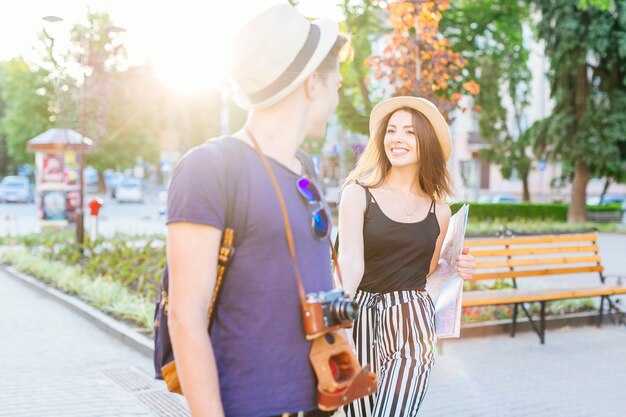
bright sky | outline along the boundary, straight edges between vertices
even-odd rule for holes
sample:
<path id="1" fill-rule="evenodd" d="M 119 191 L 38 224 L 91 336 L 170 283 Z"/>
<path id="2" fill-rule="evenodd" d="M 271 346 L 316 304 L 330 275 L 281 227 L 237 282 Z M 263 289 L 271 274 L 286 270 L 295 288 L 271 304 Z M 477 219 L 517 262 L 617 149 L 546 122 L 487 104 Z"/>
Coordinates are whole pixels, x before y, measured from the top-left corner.
<path id="1" fill-rule="evenodd" d="M 240 27 L 255 14 L 273 4 L 287 2 L 280 0 L 223 0 L 217 1 L 195 0 L 23 0 L 3 3 L 0 7 L 0 60 L 7 60 L 22 55 L 31 61 L 35 55 L 33 48 L 37 41 L 37 35 L 44 27 L 56 40 L 55 47 L 61 51 L 66 47 L 70 29 L 76 22 L 84 22 L 88 8 L 92 11 L 108 11 L 114 24 L 127 30 L 123 35 L 132 64 L 142 64 L 149 60 L 153 63 L 165 83 L 182 92 L 198 91 L 215 85 L 225 79 L 230 58 L 229 54 L 231 39 Z M 325 17 L 341 20 L 341 13 L 334 0 L 301 0 L 298 9 L 308 17 Z M 48 15 L 62 17 L 63 21 L 51 24 L 41 19 Z"/>

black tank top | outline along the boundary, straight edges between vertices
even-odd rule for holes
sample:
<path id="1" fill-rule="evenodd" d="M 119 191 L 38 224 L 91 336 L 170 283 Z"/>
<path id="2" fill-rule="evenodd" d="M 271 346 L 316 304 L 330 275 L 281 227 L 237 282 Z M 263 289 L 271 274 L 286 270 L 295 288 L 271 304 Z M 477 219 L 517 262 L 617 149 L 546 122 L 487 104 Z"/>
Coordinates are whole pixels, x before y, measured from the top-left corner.
<path id="1" fill-rule="evenodd" d="M 440 230 L 435 211 L 435 201 L 433 201 L 425 218 L 419 222 L 409 223 L 396 222 L 387 217 L 382 211 L 368 188 L 365 188 L 367 199 L 366 209 L 364 215 L 364 275 L 359 286 L 359 290 L 382 293 L 405 290 L 424 290 L 426 283 L 426 279 Z"/>

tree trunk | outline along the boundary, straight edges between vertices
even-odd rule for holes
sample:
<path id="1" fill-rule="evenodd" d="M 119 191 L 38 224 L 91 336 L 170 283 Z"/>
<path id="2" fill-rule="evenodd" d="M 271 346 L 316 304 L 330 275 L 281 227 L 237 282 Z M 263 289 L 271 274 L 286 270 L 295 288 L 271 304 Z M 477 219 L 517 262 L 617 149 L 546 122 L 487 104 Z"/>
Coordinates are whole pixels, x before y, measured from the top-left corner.
<path id="1" fill-rule="evenodd" d="M 590 169 L 588 165 L 578 160 L 575 164 L 574 178 L 572 184 L 572 192 L 568 214 L 568 223 L 582 223 L 586 221 L 586 187 L 588 183 L 590 174 Z M 575 105 L 577 120 L 577 124 L 576 129 L 578 130 L 580 126 L 578 124 L 583 118 L 585 113 L 588 88 L 587 67 L 584 63 L 578 66 L 576 78 L 576 85 L 577 89 L 575 97 Z"/>
<path id="2" fill-rule="evenodd" d="M 570 205 L 568 212 L 568 223 L 582 223 L 586 221 L 586 187 L 589 180 L 589 174 L 590 170 L 588 165 L 581 162 L 576 162 L 574 178 L 572 184 L 572 193 Z"/>
<path id="3" fill-rule="evenodd" d="M 530 202 L 530 196 L 529 185 L 528 174 L 527 174 L 522 177 L 523 191 L 523 201 L 526 202 Z"/>
<path id="4" fill-rule="evenodd" d="M 611 177 L 606 177 L 602 192 L 601 191 L 600 199 L 598 204 L 601 205 L 611 184 Z"/>

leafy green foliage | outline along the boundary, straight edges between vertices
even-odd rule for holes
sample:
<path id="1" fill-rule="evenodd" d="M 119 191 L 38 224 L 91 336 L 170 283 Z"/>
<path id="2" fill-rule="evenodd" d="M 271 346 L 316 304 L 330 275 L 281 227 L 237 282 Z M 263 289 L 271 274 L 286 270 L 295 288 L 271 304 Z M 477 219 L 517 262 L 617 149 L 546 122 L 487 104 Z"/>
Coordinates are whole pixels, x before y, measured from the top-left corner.
<path id="1" fill-rule="evenodd" d="M 475 79 L 480 87 L 480 92 L 475 98 L 475 109 L 478 113 L 479 131 L 482 140 L 489 146 L 479 153 L 482 158 L 498 165 L 504 178 L 509 179 L 514 170 L 522 180 L 524 188 L 524 200 L 529 201 L 528 176 L 532 167 L 533 156 L 530 151 L 530 136 L 526 132 L 527 126 L 522 125 L 522 117 L 528 105 L 529 86 L 531 75 L 527 65 L 528 51 L 524 45 L 523 26 L 529 20 L 529 10 L 526 0 L 454 0 L 450 10 L 445 12 L 440 26 L 443 34 L 450 40 L 454 50 L 462 54 L 467 63 L 464 70 L 468 79 Z M 512 103 L 512 115 L 502 104 L 506 100 Z M 515 126 L 512 131 L 508 126 L 508 118 L 515 119 Z"/>
<path id="2" fill-rule="evenodd" d="M 109 85 L 112 93 L 107 116 L 104 121 L 103 132 L 99 139 L 93 152 L 87 155 L 87 161 L 98 170 L 113 168 L 120 170 L 133 165 L 139 155 L 145 160 L 154 164 L 159 162 L 159 115 L 160 92 L 154 75 L 148 67 L 138 67 L 122 72 L 110 74 Z"/>
<path id="3" fill-rule="evenodd" d="M 593 232 L 622 233 L 626 232 L 626 226 L 619 223 L 598 223 L 594 222 L 576 223 L 568 223 L 564 221 L 543 220 L 533 219 L 528 220 L 518 219 L 512 221 L 494 218 L 494 219 L 479 221 L 470 221 L 467 226 L 466 235 L 472 237 L 499 236 L 509 231 L 516 235 L 556 234 L 569 233 Z"/>
<path id="4" fill-rule="evenodd" d="M 368 60 L 372 53 L 372 46 L 382 35 L 384 31 L 384 25 L 383 16 L 379 8 L 366 1 L 343 0 L 340 4 L 344 12 L 345 20 L 342 24 L 341 31 L 350 37 L 352 56 L 342 62 L 340 69 L 343 80 L 342 87 L 339 91 L 340 99 L 337 112 L 341 124 L 349 130 L 356 133 L 368 134 L 369 128 L 369 115 L 373 106 L 380 98 L 374 96 L 370 75 L 370 68 Z"/>
<path id="5" fill-rule="evenodd" d="M 567 220 L 568 204 L 533 204 L 529 203 L 517 204 L 495 203 L 470 203 L 470 208 L 468 222 L 479 222 L 497 219 L 501 221 L 530 220 L 563 221 Z M 618 204 L 595 206 L 587 206 L 587 210 L 593 212 L 604 212 L 621 211 L 621 206 Z M 464 203 L 455 203 L 450 205 L 453 213 L 456 213 Z"/>
<path id="6" fill-rule="evenodd" d="M 8 153 L 6 137 L 2 133 L 0 128 L 0 176 L 4 176 L 13 171 L 13 162 Z M 0 82 L 0 121 L 3 118 L 5 109 L 5 103 L 2 92 L 3 88 L 2 82 Z M 0 64 L 0 80 L 2 80 L 3 68 L 2 64 Z"/>
<path id="7" fill-rule="evenodd" d="M 45 259 L 63 262 L 68 265 L 76 265 L 82 274 L 93 277 L 103 277 L 129 288 L 132 292 L 136 293 L 149 300 L 155 300 L 160 290 L 159 286 L 165 262 L 165 253 L 163 237 L 133 236 L 116 235 L 112 238 L 101 238 L 93 242 L 87 241 L 84 247 L 84 256 L 80 256 L 77 244 L 71 234 L 58 232 L 24 236 L 16 240 L 25 246 L 31 251 Z"/>
<path id="8" fill-rule="evenodd" d="M 0 81 L 2 85 L 2 100 L 5 104 L 4 114 L 0 122 L 0 130 L 6 142 L 7 153 L 15 163 L 32 163 L 34 159 L 33 154 L 26 151 L 26 142 L 32 138 L 52 127 L 50 107 L 51 101 L 54 97 L 53 86 L 48 78 L 49 72 L 43 69 L 34 67 L 21 58 L 16 58 L 3 65 L 2 77 Z"/>
<path id="9" fill-rule="evenodd" d="M 622 176 L 626 152 L 626 50 L 626 0 L 614 0 L 611 5 L 604 1 L 556 0 L 552 1 L 535 1 L 543 15 L 537 26 L 539 35 L 546 43 L 546 52 L 551 62 L 550 70 L 551 92 L 555 105 L 552 115 L 537 125 L 535 136 L 538 152 L 569 164 L 574 171 L 570 220 L 581 222 L 584 218 L 585 189 L 590 175 L 603 176 Z"/>
<path id="10" fill-rule="evenodd" d="M 560 221 L 566 220 L 567 212 L 567 205 L 561 204 L 534 204 L 526 203 L 522 204 L 490 203 L 470 203 L 469 220 L 473 222 L 491 219 L 511 220 L 522 219 L 536 219 Z M 453 214 L 461 207 L 463 203 L 455 203 L 451 205 Z"/>

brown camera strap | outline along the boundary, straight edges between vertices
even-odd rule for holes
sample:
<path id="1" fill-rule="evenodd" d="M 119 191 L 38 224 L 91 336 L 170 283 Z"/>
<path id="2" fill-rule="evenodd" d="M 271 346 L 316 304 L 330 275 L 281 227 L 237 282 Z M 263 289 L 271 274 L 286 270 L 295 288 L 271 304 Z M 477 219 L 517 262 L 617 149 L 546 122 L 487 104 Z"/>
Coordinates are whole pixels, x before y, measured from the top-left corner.
<path id="1" fill-rule="evenodd" d="M 285 233 L 292 262 L 293 265 L 297 283 L 299 296 L 303 307 L 306 302 L 306 296 L 301 276 L 297 262 L 295 247 L 291 225 L 282 193 L 271 168 L 256 139 L 253 134 L 246 125 L 244 129 L 254 146 L 254 147 L 261 159 L 265 168 L 269 175 L 278 198 L 285 227 Z M 331 248 L 333 260 L 338 277 L 343 286 L 342 278 L 336 256 L 330 236 L 329 236 L 328 240 Z"/>

